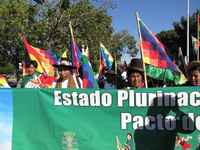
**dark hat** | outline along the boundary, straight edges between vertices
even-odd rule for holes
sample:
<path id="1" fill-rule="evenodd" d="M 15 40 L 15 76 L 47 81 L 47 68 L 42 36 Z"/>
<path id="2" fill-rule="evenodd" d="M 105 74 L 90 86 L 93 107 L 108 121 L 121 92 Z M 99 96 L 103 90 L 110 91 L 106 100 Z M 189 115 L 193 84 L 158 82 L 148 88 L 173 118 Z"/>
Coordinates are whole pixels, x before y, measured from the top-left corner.
<path id="1" fill-rule="evenodd" d="M 69 70 L 76 69 L 76 67 L 72 65 L 72 63 L 65 59 L 61 59 L 61 60 L 60 64 L 54 64 L 53 66 L 59 69 Z"/>
<path id="2" fill-rule="evenodd" d="M 187 68 L 188 73 L 193 70 L 197 68 L 198 67 L 200 67 L 200 61 L 193 61 L 191 62 L 190 62 Z"/>
<path id="3" fill-rule="evenodd" d="M 144 71 L 143 67 L 143 63 L 142 63 L 141 59 L 132 59 L 128 67 L 128 71 L 129 73 L 134 72 L 139 72 L 143 73 Z"/>

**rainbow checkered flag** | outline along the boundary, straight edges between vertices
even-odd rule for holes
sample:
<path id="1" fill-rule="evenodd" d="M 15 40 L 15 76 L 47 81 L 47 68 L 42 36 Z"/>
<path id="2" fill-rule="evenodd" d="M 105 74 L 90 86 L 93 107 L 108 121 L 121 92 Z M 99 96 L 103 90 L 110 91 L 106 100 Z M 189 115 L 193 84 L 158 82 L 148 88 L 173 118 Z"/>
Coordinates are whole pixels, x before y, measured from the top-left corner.
<path id="1" fill-rule="evenodd" d="M 7 82 L 6 78 L 2 75 L 0 75 L 0 88 L 10 88 L 9 84 Z"/>
<path id="2" fill-rule="evenodd" d="M 186 79 L 180 70 L 171 60 L 167 54 L 163 45 L 158 39 L 148 28 L 142 21 L 140 18 L 138 18 L 140 31 L 141 33 L 142 43 L 141 48 L 143 52 L 144 58 L 143 58 L 145 65 L 146 63 L 145 67 L 147 75 L 155 79 L 157 79 L 165 81 L 174 81 L 176 85 L 177 84 L 182 84 L 186 82 Z"/>
<path id="3" fill-rule="evenodd" d="M 110 53 L 105 47 L 102 43 L 100 43 L 100 47 L 99 51 L 100 55 L 99 64 L 100 62 L 99 71 L 100 72 L 101 72 L 103 68 L 107 68 L 109 70 L 113 69 L 112 68 L 113 62 L 114 60 L 111 54 Z"/>
<path id="4" fill-rule="evenodd" d="M 199 50 L 200 44 L 199 40 L 196 38 L 192 36 L 192 44 L 195 54 L 197 55 Z"/>
<path id="5" fill-rule="evenodd" d="M 22 42 L 23 40 L 24 47 L 26 50 L 31 60 L 33 60 L 37 62 L 38 66 L 36 69 L 36 71 L 40 73 L 44 73 L 50 76 L 54 76 L 55 71 L 55 67 L 54 69 L 53 64 L 57 64 L 57 55 L 55 54 L 50 50 L 46 50 L 34 47 L 28 43 L 28 42 L 25 37 L 22 37 Z"/>
<path id="6" fill-rule="evenodd" d="M 98 88 L 98 85 L 96 80 L 95 77 L 92 67 L 89 61 L 87 56 L 84 54 L 82 54 L 81 57 L 82 68 L 83 74 L 83 88 Z"/>

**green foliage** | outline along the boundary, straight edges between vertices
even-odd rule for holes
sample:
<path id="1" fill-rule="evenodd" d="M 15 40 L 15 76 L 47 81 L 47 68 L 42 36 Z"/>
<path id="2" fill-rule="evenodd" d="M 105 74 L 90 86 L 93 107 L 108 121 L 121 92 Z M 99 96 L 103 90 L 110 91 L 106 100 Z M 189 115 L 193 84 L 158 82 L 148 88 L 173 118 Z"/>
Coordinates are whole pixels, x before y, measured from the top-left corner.
<path id="1" fill-rule="evenodd" d="M 163 31 L 156 35 L 158 36 L 158 37 L 162 42 L 165 47 L 168 54 L 171 55 L 175 56 L 177 55 L 177 51 L 179 47 L 179 40 L 178 42 L 179 37 L 177 33 L 176 34 L 175 30 L 170 30 L 168 31 Z"/>
<path id="2" fill-rule="evenodd" d="M 1 65 L 4 66 L 8 64 L 9 63 L 16 64 L 15 61 L 17 58 L 17 52 L 18 42 L 17 33 L 23 31 L 24 29 L 24 23 L 25 25 L 28 17 L 27 11 L 28 9 L 26 2 L 22 0 L 17 0 L 19 1 L 13 0 L 4 0 L 6 1 L 1 1 L 0 6 L 0 25 L 1 23 L 0 30 L 0 55 Z"/>
<path id="3" fill-rule="evenodd" d="M 107 17 L 106 11 L 101 10 L 96 8 L 87 0 L 84 0 L 71 6 L 71 9 L 68 11 L 70 18 L 69 20 L 73 23 L 72 24 L 74 31 L 75 38 L 79 44 L 79 45 L 84 44 L 84 45 L 88 45 L 92 63 L 95 71 L 99 70 L 98 69 L 99 51 L 98 53 L 99 47 L 99 43 L 102 42 L 109 50 L 111 45 L 110 40 L 112 35 L 112 31 L 113 31 L 111 24 L 112 22 L 112 18 L 108 16 Z"/>
<path id="4" fill-rule="evenodd" d="M 68 0 L 61 0 L 61 9 L 64 9 L 65 10 L 69 8 L 70 6 L 70 1 Z"/>
<path id="5" fill-rule="evenodd" d="M 60 2 L 53 0 L 47 4 L 42 5 L 38 4 L 33 5 L 30 1 L 26 0 L 1 0 L 0 3 L 0 50 L 0 62 L 2 67 L 9 63 L 13 64 L 17 69 L 17 64 L 24 59 L 25 55 L 23 46 L 18 36 L 18 33 L 22 33 L 26 36 L 28 40 L 33 46 L 46 49 L 53 49 L 60 55 L 69 47 L 71 39 L 70 31 L 69 26 L 69 22 L 71 21 L 73 29 L 75 39 L 78 45 L 82 45 L 83 44 L 89 46 L 90 58 L 91 62 L 94 69 L 96 72 L 98 70 L 99 50 L 99 43 L 101 42 L 105 45 L 108 50 L 112 51 L 112 53 L 117 53 L 117 59 L 121 58 L 120 57 L 120 52 L 125 44 L 132 50 L 134 49 L 134 39 L 129 35 L 127 31 L 122 32 L 113 34 L 112 22 L 112 18 L 108 16 L 105 7 L 101 7 L 97 8 L 93 6 L 91 0 L 61 0 Z"/>
<path id="6" fill-rule="evenodd" d="M 15 66 L 9 63 L 10 64 L 5 65 L 7 66 L 0 67 L 0 73 L 3 74 L 9 73 L 13 73 L 13 71 L 15 68 Z"/>
<path id="7" fill-rule="evenodd" d="M 129 50 L 129 53 L 134 54 L 136 54 L 137 53 L 136 42 L 133 36 L 132 36 L 128 33 L 129 32 L 125 30 L 114 34 L 113 34 L 111 42 L 112 44 L 112 49 L 111 49 L 113 54 L 117 55 L 116 56 L 117 61 L 119 61 L 121 57 L 122 53 L 124 53 L 124 49 L 126 46 Z"/>
<path id="8" fill-rule="evenodd" d="M 186 56 L 187 46 L 187 20 L 185 17 L 181 17 L 180 21 L 175 22 L 173 23 L 174 29 L 172 30 L 167 31 L 163 31 L 158 34 L 159 39 L 162 41 L 167 48 L 169 53 L 173 55 L 176 59 L 177 57 L 178 51 L 178 47 L 181 47 L 183 52 L 183 55 Z M 190 17 L 190 38 L 190 61 L 195 59 L 196 57 L 194 53 L 192 45 L 192 41 L 191 36 L 197 37 L 197 13 L 195 13 L 191 16 Z"/>

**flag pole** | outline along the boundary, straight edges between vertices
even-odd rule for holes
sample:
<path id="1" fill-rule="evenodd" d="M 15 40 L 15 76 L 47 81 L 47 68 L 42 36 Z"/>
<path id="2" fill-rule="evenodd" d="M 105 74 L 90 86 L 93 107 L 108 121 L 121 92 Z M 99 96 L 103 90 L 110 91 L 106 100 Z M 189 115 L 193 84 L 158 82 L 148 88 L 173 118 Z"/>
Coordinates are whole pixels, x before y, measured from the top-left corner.
<path id="1" fill-rule="evenodd" d="M 142 42 L 142 38 L 140 28 L 139 21 L 139 17 L 138 12 L 136 12 L 136 16 L 137 24 L 138 32 L 140 44 L 140 48 L 142 59 L 143 66 L 144 72 L 144 78 L 145 84 L 145 88 L 148 88 L 147 79 L 146 71 L 144 59 L 143 48 Z"/>
<path id="2" fill-rule="evenodd" d="M 74 41 L 75 42 L 72 26 L 71 21 L 69 21 L 69 26 L 72 40 L 73 44 L 71 45 L 73 45 L 73 49 L 75 49 Z"/>
<path id="3" fill-rule="evenodd" d="M 189 0 L 187 0 L 187 63 L 189 63 Z"/>
<path id="4" fill-rule="evenodd" d="M 116 71 L 114 71 L 116 75 L 115 78 L 115 84 L 117 89 L 117 60 L 116 53 L 114 53 L 114 66 L 115 64 L 114 69 Z"/>
<path id="5" fill-rule="evenodd" d="M 99 75 L 100 75 L 102 71 L 101 60 L 101 50 L 99 49 L 98 53 L 99 51 L 99 73 L 98 71 Z M 101 41 L 99 44 L 100 48 L 101 46 Z"/>
<path id="6" fill-rule="evenodd" d="M 71 22 L 70 20 L 69 25 L 70 31 L 73 42 L 74 42 L 74 38 L 73 31 L 71 23 Z"/>
<path id="7" fill-rule="evenodd" d="M 73 51 L 76 49 L 75 44 L 75 40 L 72 27 L 71 21 L 69 21 L 69 26 L 72 40 L 72 44 L 73 48 L 72 52 L 72 64 L 74 63 L 73 60 L 74 62 L 73 58 L 73 54 L 74 52 Z M 79 74 L 79 70 L 78 69 L 80 68 L 76 68 L 77 74 Z"/>
<path id="8" fill-rule="evenodd" d="M 197 40 L 198 44 L 197 57 L 197 61 L 199 61 L 199 53 L 200 47 L 199 49 L 200 45 L 200 40 L 199 42 L 200 38 L 199 40 L 200 36 L 200 32 L 199 34 L 200 30 L 200 19 L 199 12 L 197 12 Z"/>

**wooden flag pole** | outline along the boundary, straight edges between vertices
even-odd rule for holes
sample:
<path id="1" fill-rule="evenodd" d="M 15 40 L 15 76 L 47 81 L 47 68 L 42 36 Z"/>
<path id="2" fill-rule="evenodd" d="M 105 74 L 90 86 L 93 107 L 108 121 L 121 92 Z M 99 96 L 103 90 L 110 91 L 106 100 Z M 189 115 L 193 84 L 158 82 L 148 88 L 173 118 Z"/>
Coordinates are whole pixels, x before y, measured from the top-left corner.
<path id="1" fill-rule="evenodd" d="M 73 31 L 71 23 L 71 22 L 70 20 L 69 25 L 70 31 L 73 42 L 74 42 L 74 38 Z"/>
<path id="2" fill-rule="evenodd" d="M 75 43 L 75 41 L 72 27 L 71 22 L 70 20 L 69 25 L 70 31 L 73 44 L 73 49 L 75 49 L 74 41 Z"/>
<path id="3" fill-rule="evenodd" d="M 143 50 L 142 39 L 141 33 L 140 29 L 139 18 L 138 12 L 136 12 L 136 16 L 137 24 L 138 32 L 140 44 L 140 48 L 142 59 L 143 66 L 144 72 L 144 78 L 145 84 L 145 88 L 148 88 L 147 78 L 145 65 L 144 58 Z"/>

